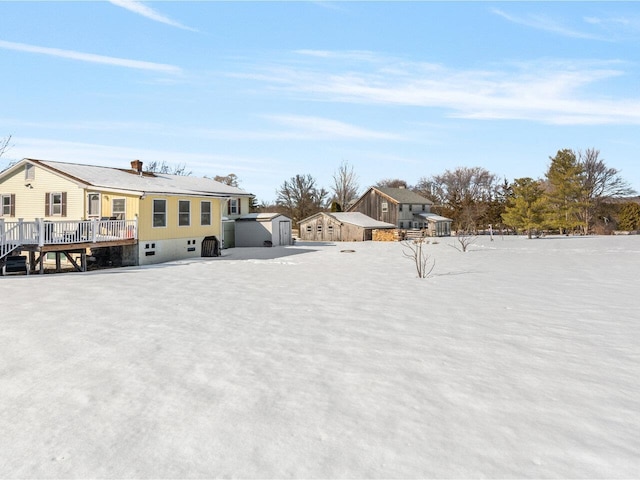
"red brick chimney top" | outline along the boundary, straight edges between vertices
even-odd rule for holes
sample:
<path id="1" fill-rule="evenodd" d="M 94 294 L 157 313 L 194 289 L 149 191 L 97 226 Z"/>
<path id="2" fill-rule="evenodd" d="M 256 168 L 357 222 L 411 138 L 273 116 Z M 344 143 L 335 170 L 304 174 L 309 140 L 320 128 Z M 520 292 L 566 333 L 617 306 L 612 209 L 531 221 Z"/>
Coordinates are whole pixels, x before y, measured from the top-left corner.
<path id="1" fill-rule="evenodd" d="M 137 172 L 140 173 L 142 173 L 142 168 L 143 164 L 144 163 L 139 160 L 133 160 L 131 163 L 131 168 Z"/>

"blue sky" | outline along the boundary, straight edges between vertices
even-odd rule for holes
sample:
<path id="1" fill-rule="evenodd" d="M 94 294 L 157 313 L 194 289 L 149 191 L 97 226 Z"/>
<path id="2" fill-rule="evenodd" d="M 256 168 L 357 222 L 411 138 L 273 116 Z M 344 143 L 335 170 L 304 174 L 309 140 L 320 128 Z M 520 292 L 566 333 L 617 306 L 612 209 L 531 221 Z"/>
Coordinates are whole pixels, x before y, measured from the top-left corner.
<path id="1" fill-rule="evenodd" d="M 183 164 L 197 176 L 237 174 L 241 187 L 267 202 L 275 200 L 277 187 L 296 174 L 310 174 L 328 190 L 340 162 L 349 162 L 358 174 L 361 191 L 383 178 L 401 178 L 413 185 L 423 178 L 462 166 L 480 166 L 506 179 L 543 176 L 556 150 L 594 148 L 640 192 L 640 3 L 624 2 L 139 2 L 119 0 L 110 2 L 0 2 L 0 138 L 13 134 L 12 147 L 0 161 L 0 169 L 10 161 L 26 157 L 124 167 L 133 159 Z"/>

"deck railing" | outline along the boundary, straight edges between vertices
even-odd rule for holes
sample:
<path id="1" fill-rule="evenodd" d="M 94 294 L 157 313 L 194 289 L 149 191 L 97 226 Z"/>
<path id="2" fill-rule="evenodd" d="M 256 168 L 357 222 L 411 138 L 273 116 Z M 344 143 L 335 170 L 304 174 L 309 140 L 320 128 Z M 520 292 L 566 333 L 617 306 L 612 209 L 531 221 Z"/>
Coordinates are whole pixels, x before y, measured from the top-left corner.
<path id="1" fill-rule="evenodd" d="M 19 246 L 28 245 L 35 245 L 42 246 L 55 244 L 96 243 L 125 239 L 137 239 L 137 220 L 98 220 L 74 221 L 70 220 L 64 221 L 51 221 L 40 219 L 33 221 L 24 221 L 20 219 L 16 222 L 7 222 L 0 218 L 0 259 L 7 255 Z"/>

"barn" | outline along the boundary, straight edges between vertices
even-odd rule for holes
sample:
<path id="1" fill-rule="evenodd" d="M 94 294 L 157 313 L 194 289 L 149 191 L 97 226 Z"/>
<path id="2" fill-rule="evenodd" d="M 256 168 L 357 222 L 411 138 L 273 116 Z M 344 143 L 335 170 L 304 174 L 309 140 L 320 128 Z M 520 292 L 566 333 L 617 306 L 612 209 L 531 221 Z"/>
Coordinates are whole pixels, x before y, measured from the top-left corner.
<path id="1" fill-rule="evenodd" d="M 276 213 L 252 213 L 241 216 L 235 220 L 235 247 L 256 247 L 269 246 L 292 245 L 292 224 L 291 219 L 283 215 Z"/>
<path id="2" fill-rule="evenodd" d="M 394 229 L 396 225 L 376 220 L 359 212 L 320 212 L 316 214 L 299 221 L 299 236 L 301 240 L 316 241 L 364 241 L 372 239 L 372 231 L 375 229 Z"/>

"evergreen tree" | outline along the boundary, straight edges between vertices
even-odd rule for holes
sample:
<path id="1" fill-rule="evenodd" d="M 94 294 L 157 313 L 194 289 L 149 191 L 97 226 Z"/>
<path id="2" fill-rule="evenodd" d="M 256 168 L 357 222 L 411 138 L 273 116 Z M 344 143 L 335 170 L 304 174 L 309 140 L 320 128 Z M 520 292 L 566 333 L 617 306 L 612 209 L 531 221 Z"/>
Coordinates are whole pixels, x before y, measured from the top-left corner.
<path id="1" fill-rule="evenodd" d="M 527 177 L 516 179 L 511 187 L 511 195 L 508 202 L 502 217 L 503 221 L 508 225 L 517 229 L 521 229 L 527 232 L 528 238 L 532 238 L 532 231 L 539 228 L 543 225 L 545 209 L 544 190 L 540 181 Z"/>
<path id="2" fill-rule="evenodd" d="M 633 202 L 627 202 L 621 209 L 619 217 L 618 228 L 622 230 L 631 231 L 640 229 L 640 204 Z"/>
<path id="3" fill-rule="evenodd" d="M 584 186 L 582 181 L 583 169 L 574 152 L 569 149 L 558 150 L 555 157 L 550 158 L 551 163 L 546 174 L 547 184 L 547 189 L 545 197 L 547 205 L 547 221 L 549 225 L 563 233 L 568 233 L 581 225 L 579 215 L 585 207 L 584 196 L 585 198 Z"/>

